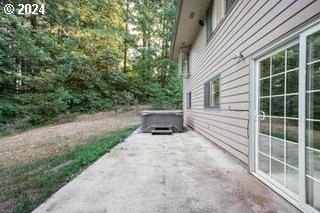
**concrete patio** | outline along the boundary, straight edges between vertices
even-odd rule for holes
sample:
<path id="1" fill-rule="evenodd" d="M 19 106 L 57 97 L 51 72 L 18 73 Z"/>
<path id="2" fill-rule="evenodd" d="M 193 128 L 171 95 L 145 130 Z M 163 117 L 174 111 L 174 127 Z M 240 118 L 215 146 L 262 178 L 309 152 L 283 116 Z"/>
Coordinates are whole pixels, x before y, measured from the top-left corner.
<path id="1" fill-rule="evenodd" d="M 87 169 L 76 178 L 61 189 L 34 211 L 35 213 L 52 212 L 78 212 L 143 213 L 163 212 L 202 213 L 228 212 L 232 213 L 269 212 L 300 212 L 283 199 L 249 174 L 245 167 L 223 151 L 204 139 L 193 131 L 171 135 L 159 135 L 141 134 L 136 131 L 126 140 Z"/>

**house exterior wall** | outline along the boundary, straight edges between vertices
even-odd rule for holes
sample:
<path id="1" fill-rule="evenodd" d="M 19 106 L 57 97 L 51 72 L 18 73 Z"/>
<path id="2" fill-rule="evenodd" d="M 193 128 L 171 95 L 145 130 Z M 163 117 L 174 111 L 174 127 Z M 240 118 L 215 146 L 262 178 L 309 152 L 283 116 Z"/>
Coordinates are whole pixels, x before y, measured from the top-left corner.
<path id="1" fill-rule="evenodd" d="M 191 127 L 218 145 L 244 162 L 248 164 L 249 144 L 249 129 L 250 84 L 250 69 L 251 60 L 253 56 L 276 43 L 280 40 L 301 29 L 316 20 L 320 19 L 320 1 L 302 0 L 304 1 L 256 0 L 238 0 L 234 7 L 216 29 L 208 42 L 206 40 L 206 27 L 204 26 L 200 31 L 197 38 L 192 46 L 189 55 L 190 76 L 184 79 L 184 119 L 187 125 Z M 204 108 L 204 82 L 220 74 L 221 82 L 221 105 L 219 109 L 208 109 Z M 192 91 L 192 105 L 191 109 L 186 109 L 186 94 Z M 234 55 L 239 52 L 243 53 L 244 59 L 240 61 L 233 59 Z M 239 111 L 231 111 L 230 109 Z"/>

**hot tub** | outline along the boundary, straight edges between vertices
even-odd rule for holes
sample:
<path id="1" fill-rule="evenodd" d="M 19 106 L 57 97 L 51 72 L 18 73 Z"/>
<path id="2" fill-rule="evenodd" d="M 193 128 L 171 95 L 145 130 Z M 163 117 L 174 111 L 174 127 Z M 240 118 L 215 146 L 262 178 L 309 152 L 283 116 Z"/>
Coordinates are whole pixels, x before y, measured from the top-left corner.
<path id="1" fill-rule="evenodd" d="M 141 117 L 141 131 L 142 133 L 163 134 L 170 134 L 174 132 L 183 132 L 183 112 L 180 110 L 150 110 L 146 111 L 143 111 L 140 113 Z"/>

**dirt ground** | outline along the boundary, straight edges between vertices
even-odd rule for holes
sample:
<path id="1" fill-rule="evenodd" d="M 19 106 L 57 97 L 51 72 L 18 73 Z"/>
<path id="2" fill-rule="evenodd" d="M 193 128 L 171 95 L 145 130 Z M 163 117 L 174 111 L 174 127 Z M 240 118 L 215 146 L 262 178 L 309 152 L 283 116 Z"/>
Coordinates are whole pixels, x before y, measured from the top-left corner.
<path id="1" fill-rule="evenodd" d="M 67 123 L 55 124 L 35 129 L 33 129 L 17 135 L 0 138 L 0 166 L 8 167 L 25 163 L 27 163 L 64 152 L 71 149 L 76 146 L 87 142 L 89 138 L 124 128 L 125 126 L 137 124 L 140 122 L 139 116 L 139 112 L 143 107 L 137 111 L 121 112 L 117 113 L 113 112 L 102 112 L 94 114 L 90 114 L 82 115 Z"/>

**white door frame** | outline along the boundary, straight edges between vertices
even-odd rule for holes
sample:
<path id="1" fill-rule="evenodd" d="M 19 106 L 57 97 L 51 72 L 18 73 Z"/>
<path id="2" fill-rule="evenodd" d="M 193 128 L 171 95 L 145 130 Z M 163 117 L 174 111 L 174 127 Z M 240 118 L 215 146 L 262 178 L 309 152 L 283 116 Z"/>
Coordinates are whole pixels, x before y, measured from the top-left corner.
<path id="1" fill-rule="evenodd" d="M 320 30 L 320 19 L 293 34 L 290 36 L 270 46 L 252 57 L 250 63 L 250 133 L 249 142 L 250 140 L 249 149 L 249 172 L 262 181 L 274 191 L 279 194 L 295 206 L 304 212 L 313 213 L 319 212 L 307 204 L 306 203 L 306 186 L 305 179 L 306 181 L 305 166 L 305 136 L 306 98 L 306 56 L 306 40 L 307 36 Z M 259 96 L 258 92 L 259 90 L 259 77 L 258 73 L 259 69 L 259 65 L 258 60 L 277 50 L 285 48 L 287 45 L 299 41 L 299 196 L 294 198 L 287 193 L 280 189 L 279 184 L 274 181 L 265 178 L 262 173 L 257 172 L 257 162 L 258 157 L 257 154 L 258 129 L 259 115 L 257 112 L 259 109 L 259 104 L 258 100 Z"/>

